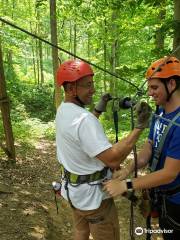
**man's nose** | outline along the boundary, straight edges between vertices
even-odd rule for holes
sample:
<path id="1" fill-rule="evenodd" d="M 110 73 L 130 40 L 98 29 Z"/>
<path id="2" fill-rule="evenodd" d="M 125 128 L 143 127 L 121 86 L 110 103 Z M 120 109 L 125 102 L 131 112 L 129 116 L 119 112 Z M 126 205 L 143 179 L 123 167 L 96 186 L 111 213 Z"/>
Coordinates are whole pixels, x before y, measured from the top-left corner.
<path id="1" fill-rule="evenodd" d="M 95 91 L 95 86 L 93 84 L 90 89 L 90 92 L 94 94 L 96 90 Z"/>
<path id="2" fill-rule="evenodd" d="M 153 93 L 152 89 L 148 89 L 147 94 L 149 95 L 147 96 L 152 96 L 153 94 Z"/>

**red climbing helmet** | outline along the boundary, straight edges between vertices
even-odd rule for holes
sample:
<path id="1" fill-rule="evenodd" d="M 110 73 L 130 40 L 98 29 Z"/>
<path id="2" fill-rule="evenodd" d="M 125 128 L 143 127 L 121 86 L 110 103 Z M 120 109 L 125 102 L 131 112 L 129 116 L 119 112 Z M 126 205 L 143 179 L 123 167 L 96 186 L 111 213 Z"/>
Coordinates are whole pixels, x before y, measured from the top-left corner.
<path id="1" fill-rule="evenodd" d="M 64 82 L 72 82 L 76 81 L 81 78 L 86 76 L 93 75 L 94 75 L 93 71 L 90 65 L 87 63 L 83 61 L 77 60 L 70 60 L 66 61 L 60 65 L 57 71 L 57 82 L 58 86 L 59 86 L 63 85 Z"/>
<path id="2" fill-rule="evenodd" d="M 168 78 L 172 76 L 180 76 L 180 60 L 175 57 L 164 57 L 152 63 L 150 67 L 148 69 L 145 76 L 146 76 L 147 79 L 158 78 L 164 79 Z"/>

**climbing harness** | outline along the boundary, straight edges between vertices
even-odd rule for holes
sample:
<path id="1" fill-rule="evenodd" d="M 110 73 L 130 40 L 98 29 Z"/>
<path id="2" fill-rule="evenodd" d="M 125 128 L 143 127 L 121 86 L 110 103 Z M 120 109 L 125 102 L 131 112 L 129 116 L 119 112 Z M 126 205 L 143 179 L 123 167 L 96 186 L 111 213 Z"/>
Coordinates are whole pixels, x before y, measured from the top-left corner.
<path id="1" fill-rule="evenodd" d="M 146 223 L 147 229 L 151 229 L 151 217 L 157 217 L 159 216 L 159 212 L 161 211 L 162 217 L 166 218 L 170 224 L 171 225 L 176 229 L 180 230 L 180 223 L 178 223 L 167 214 L 166 204 L 166 200 L 168 196 L 171 196 L 175 194 L 180 192 L 180 185 L 177 186 L 173 188 L 169 189 L 167 189 L 153 188 L 149 190 L 149 196 L 150 210 L 148 215 L 146 219 Z M 164 132 L 157 148 L 154 152 L 153 158 L 151 160 L 149 166 L 149 168 L 151 172 L 156 170 L 158 163 L 158 161 L 162 152 L 163 146 L 168 133 L 172 126 L 180 116 L 180 112 L 179 111 L 169 123 Z M 151 233 L 147 231 L 146 240 L 150 240 L 151 238 Z M 158 107 L 155 116 L 156 117 L 161 115 L 157 115 Z M 166 120 L 168 119 L 164 118 L 162 118 Z"/>
<path id="2" fill-rule="evenodd" d="M 74 208 L 74 207 L 70 198 L 69 194 L 69 190 L 68 185 L 72 186 L 73 187 L 77 187 L 82 184 L 86 184 L 85 183 L 91 186 L 101 185 L 104 180 L 107 180 L 107 174 L 110 169 L 109 167 L 104 167 L 101 171 L 97 171 L 91 174 L 84 175 L 80 175 L 69 172 L 67 169 L 65 169 L 63 165 L 61 165 L 62 179 L 62 181 L 65 181 L 65 183 L 64 187 L 66 191 L 68 200 L 72 208 Z"/>
<path id="3" fill-rule="evenodd" d="M 91 183 L 96 181 L 101 180 L 105 178 L 107 174 L 107 171 L 111 168 L 107 167 L 104 167 L 101 171 L 97 171 L 91 174 L 83 175 L 79 175 L 72 173 L 67 170 L 61 165 L 61 168 L 65 179 L 67 179 L 70 184 L 74 184 L 78 185 L 86 183 Z"/>
<path id="4" fill-rule="evenodd" d="M 179 116 L 180 118 L 180 113 L 179 111 L 176 115 L 168 125 L 165 130 L 162 136 L 157 149 L 155 151 L 153 158 L 150 162 L 150 166 L 149 167 L 150 171 L 155 171 L 158 163 L 158 161 L 162 152 L 163 146 L 168 133 L 173 124 L 178 118 Z"/>
<path id="5" fill-rule="evenodd" d="M 168 196 L 172 196 L 175 195 L 175 194 L 180 192 L 180 185 L 178 186 L 177 187 L 170 190 L 164 191 L 165 192 L 161 191 L 160 193 L 162 197 L 162 217 L 164 217 L 173 228 L 179 231 L 180 231 L 180 223 L 176 221 L 170 216 L 168 215 L 167 210 L 167 205 L 166 200 Z"/>

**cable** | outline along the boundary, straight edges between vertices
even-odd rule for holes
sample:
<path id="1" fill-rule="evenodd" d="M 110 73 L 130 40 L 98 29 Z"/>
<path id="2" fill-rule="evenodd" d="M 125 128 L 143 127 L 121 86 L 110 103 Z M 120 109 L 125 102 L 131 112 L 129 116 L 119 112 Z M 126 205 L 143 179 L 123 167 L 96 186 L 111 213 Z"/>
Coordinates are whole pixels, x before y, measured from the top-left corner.
<path id="1" fill-rule="evenodd" d="M 121 77 L 116 74 L 109 71 L 89 61 L 74 54 L 54 44 L 38 36 L 37 35 L 30 32 L 12 23 L 0 17 L 0 21 L 4 23 L 21 31 L 45 43 L 62 51 L 72 56 L 73 57 L 83 61 L 100 70 L 107 73 L 112 76 L 117 78 L 129 84 L 135 88 L 139 91 L 141 91 L 137 86 L 128 80 Z"/>

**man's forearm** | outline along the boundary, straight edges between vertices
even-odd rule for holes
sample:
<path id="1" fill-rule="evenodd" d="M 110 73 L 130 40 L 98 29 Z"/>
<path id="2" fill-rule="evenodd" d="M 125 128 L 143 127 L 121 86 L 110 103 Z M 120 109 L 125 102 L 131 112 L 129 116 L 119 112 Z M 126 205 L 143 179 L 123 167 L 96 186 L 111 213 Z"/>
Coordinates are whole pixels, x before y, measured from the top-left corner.
<path id="1" fill-rule="evenodd" d="M 106 165 L 113 169 L 114 169 L 118 168 L 121 162 L 126 159 L 126 158 L 132 150 L 140 135 L 142 131 L 142 129 L 137 129 L 135 128 L 128 136 L 124 138 L 120 141 L 114 144 L 113 146 L 99 154 L 96 157 L 100 160 Z"/>
<path id="2" fill-rule="evenodd" d="M 113 149 L 114 148 L 117 150 L 119 158 L 118 156 L 118 162 L 119 160 L 118 164 L 120 164 L 129 154 L 132 150 L 142 132 L 142 129 L 137 129 L 135 128 L 128 136 L 124 138 L 120 141 L 117 143 L 113 145 Z"/>
<path id="3" fill-rule="evenodd" d="M 146 166 L 148 163 L 151 157 L 152 153 L 152 146 L 150 142 L 148 140 L 144 145 L 143 147 L 138 154 L 137 159 L 137 168 L 140 169 Z M 127 170 L 128 174 L 132 173 L 134 171 L 135 167 L 135 163 L 134 161 L 130 161 L 132 162 L 127 166 Z"/>

